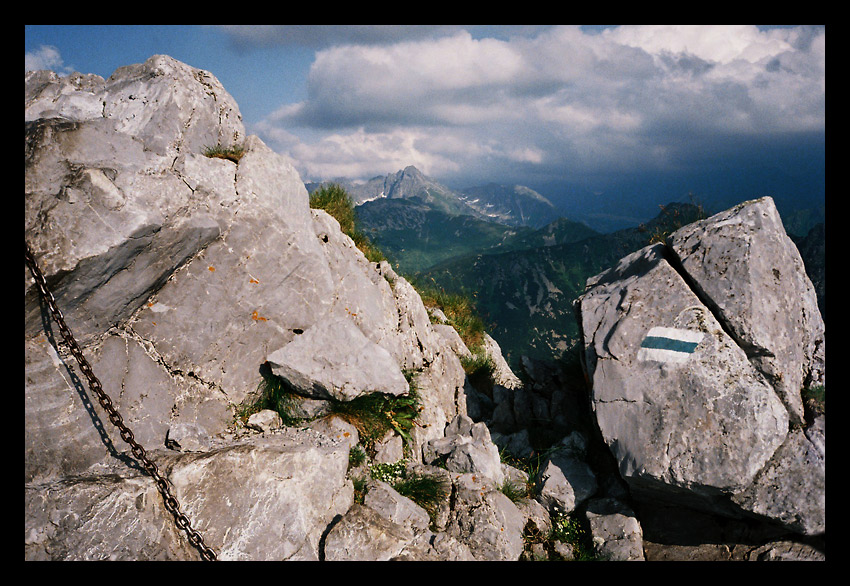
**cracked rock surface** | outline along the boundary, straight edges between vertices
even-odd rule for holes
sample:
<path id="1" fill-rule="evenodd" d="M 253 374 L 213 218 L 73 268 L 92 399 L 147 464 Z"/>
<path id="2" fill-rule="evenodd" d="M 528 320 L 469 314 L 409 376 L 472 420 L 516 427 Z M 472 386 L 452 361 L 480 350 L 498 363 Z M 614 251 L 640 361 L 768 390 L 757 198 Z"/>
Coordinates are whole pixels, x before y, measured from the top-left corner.
<path id="1" fill-rule="evenodd" d="M 347 400 L 370 392 L 405 394 L 410 390 L 402 371 L 417 370 L 422 396 L 421 425 L 412 431 L 414 454 L 463 410 L 464 372 L 456 355 L 434 330 L 418 293 L 386 264 L 370 263 L 327 213 L 310 209 L 307 190 L 292 165 L 254 136 L 247 136 L 235 101 L 212 75 L 162 55 L 115 71 L 109 79 L 79 74 L 63 77 L 45 71 L 25 74 L 25 235 L 70 328 L 123 419 L 168 478 L 184 510 L 222 559 L 319 559 L 331 522 L 353 505 L 353 483 L 347 475 L 349 441 L 307 428 L 283 428 L 241 435 L 234 432 L 234 409 L 253 401 L 272 354 L 292 368 L 280 374 L 303 397 L 302 408 L 314 408 L 318 396 Z M 151 479 L 141 472 L 65 348 L 27 269 L 25 273 L 25 405 L 26 559 L 198 559 L 174 526 Z M 209 146 L 239 146 L 245 152 L 238 161 L 205 156 Z"/>
<path id="2" fill-rule="evenodd" d="M 795 246 L 785 233 L 771 198 L 762 197 L 683 228 L 669 236 L 668 243 L 651 245 L 627 256 L 614 267 L 588 280 L 586 291 L 578 302 L 584 339 L 587 369 L 592 385 L 592 406 L 602 434 L 634 496 L 667 500 L 731 516 L 757 515 L 807 535 L 824 533 L 824 450 L 811 443 L 801 430 L 824 425 L 820 418 L 806 421 L 800 394 L 805 386 L 824 384 L 824 327 L 812 288 Z"/>

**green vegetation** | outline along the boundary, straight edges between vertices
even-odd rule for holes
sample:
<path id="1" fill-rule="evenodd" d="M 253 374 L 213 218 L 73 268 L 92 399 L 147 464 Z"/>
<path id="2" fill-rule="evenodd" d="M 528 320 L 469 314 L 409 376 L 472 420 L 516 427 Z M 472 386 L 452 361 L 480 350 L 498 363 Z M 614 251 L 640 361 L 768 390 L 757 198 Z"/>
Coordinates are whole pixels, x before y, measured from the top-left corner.
<path id="1" fill-rule="evenodd" d="M 364 449 L 358 444 L 358 445 L 352 447 L 349 453 L 349 468 L 354 468 L 358 467 L 362 465 L 366 462 L 367 455 Z"/>
<path id="2" fill-rule="evenodd" d="M 541 532 L 531 521 L 527 524 L 523 533 L 525 555 L 531 554 L 527 559 L 538 561 L 558 560 L 573 561 L 597 561 L 601 559 L 595 550 L 587 522 L 577 515 L 571 515 L 555 513 L 552 517 L 552 526 L 548 532 Z M 563 552 L 563 548 L 555 548 L 555 542 L 560 542 L 571 546 L 566 550 L 571 550 L 569 557 L 565 557 L 558 552 Z"/>
<path id="3" fill-rule="evenodd" d="M 387 483 L 400 494 L 410 499 L 427 511 L 433 525 L 438 510 L 448 497 L 449 493 L 449 484 L 443 476 L 419 473 L 407 469 L 404 461 L 400 460 L 394 463 L 374 464 L 370 466 L 370 474 L 373 478 Z"/>
<path id="4" fill-rule="evenodd" d="M 484 251 L 501 251 L 518 237 L 530 235 L 534 230 L 527 227 L 514 227 L 487 221 L 468 215 L 458 215 L 445 211 L 438 211 L 433 203 L 425 203 L 418 198 L 404 199 L 388 199 L 382 198 L 357 206 L 358 219 L 363 228 L 402 272 L 411 274 L 425 270 L 436 264 L 450 259 L 479 254 Z"/>
<path id="5" fill-rule="evenodd" d="M 468 357 L 462 357 L 460 360 L 469 381 L 474 387 L 488 395 L 492 395 L 492 387 L 494 380 L 495 363 L 490 356 L 482 353 L 478 353 Z"/>
<path id="6" fill-rule="evenodd" d="M 299 425 L 300 419 L 292 414 L 298 399 L 281 378 L 273 375 L 269 372 L 264 372 L 257 389 L 259 397 L 255 402 L 238 407 L 236 411 L 236 417 L 243 423 L 253 414 L 265 409 L 269 409 L 278 412 L 285 426 Z"/>
<path id="7" fill-rule="evenodd" d="M 815 416 L 825 413 L 825 385 L 816 385 L 815 386 L 803 388 L 802 397 L 805 407 Z"/>
<path id="8" fill-rule="evenodd" d="M 492 358 L 485 352 L 484 345 L 485 323 L 476 310 L 475 304 L 470 296 L 458 293 L 448 293 L 441 289 L 434 287 L 425 287 L 411 281 L 419 293 L 426 307 L 431 308 L 439 308 L 446 317 L 447 323 L 455 329 L 471 353 L 470 357 L 461 357 L 461 363 L 472 385 L 486 393 L 492 387 L 495 364 Z"/>
<path id="9" fill-rule="evenodd" d="M 408 395 L 396 397 L 377 393 L 362 396 L 349 401 L 330 401 L 332 413 L 353 425 L 357 430 L 362 444 L 368 450 L 374 449 L 375 444 L 379 441 L 391 430 L 395 431 L 408 443 L 413 440 L 409 434 L 416 424 L 415 420 L 421 410 L 419 403 L 419 395 L 412 387 Z"/>
<path id="10" fill-rule="evenodd" d="M 392 485 L 398 493 L 409 498 L 428 512 L 432 524 L 434 524 L 437 513 L 450 494 L 449 482 L 443 477 L 435 474 L 423 474 L 411 471 L 407 471 L 405 475 Z"/>
<path id="11" fill-rule="evenodd" d="M 395 430 L 408 444 L 411 440 L 410 432 L 416 424 L 415 420 L 421 410 L 419 397 L 412 373 L 405 373 L 411 389 L 407 395 L 393 396 L 377 393 L 361 396 L 350 401 L 328 400 L 331 414 L 336 415 L 353 425 L 358 431 L 362 445 L 369 451 L 391 430 Z M 287 384 L 283 379 L 265 371 L 258 386 L 258 397 L 254 402 L 237 408 L 236 417 L 244 423 L 250 415 L 264 409 L 274 410 L 280 415 L 284 425 L 293 426 L 301 423 L 302 419 L 294 414 L 300 398 Z"/>
<path id="12" fill-rule="evenodd" d="M 479 354 L 482 348 L 485 330 L 485 323 L 479 315 L 474 302 L 470 296 L 459 293 L 449 293 L 435 285 L 431 286 L 423 284 L 415 278 L 408 279 L 420 295 L 426 308 L 438 308 L 442 310 L 448 322 L 458 333 L 463 341 L 473 354 Z"/>
<path id="13" fill-rule="evenodd" d="M 213 146 L 206 146 L 203 152 L 204 156 L 212 158 L 220 158 L 230 160 L 237 164 L 244 155 L 245 153 L 244 147 L 238 145 L 234 145 L 229 147 L 225 147 L 221 145 L 217 145 Z"/>
<path id="14" fill-rule="evenodd" d="M 548 455 L 548 451 L 535 451 L 531 456 L 522 458 L 512 455 L 504 449 L 500 451 L 500 458 L 503 463 L 526 473 L 528 480 L 524 487 L 513 486 L 513 490 L 529 495 L 533 494 L 534 490 L 534 483 L 539 474 L 540 468 Z"/>
<path id="15" fill-rule="evenodd" d="M 552 516 L 552 528 L 550 534 L 550 539 L 567 543 L 573 546 L 574 561 L 595 561 L 599 559 L 592 542 L 592 536 L 586 521 L 574 515 L 560 514 L 556 514 Z"/>
<path id="16" fill-rule="evenodd" d="M 499 490 L 513 502 L 518 504 L 530 498 L 531 494 L 528 484 L 519 484 L 509 479 L 505 479 L 505 481 L 499 486 Z"/>
<path id="17" fill-rule="evenodd" d="M 344 188 L 337 184 L 330 185 L 321 187 L 310 195 L 309 204 L 311 208 L 324 210 L 338 221 L 342 232 L 351 238 L 357 247 L 366 257 L 371 262 L 379 262 L 387 259 L 384 255 L 357 226 L 356 217 L 353 201 Z"/>

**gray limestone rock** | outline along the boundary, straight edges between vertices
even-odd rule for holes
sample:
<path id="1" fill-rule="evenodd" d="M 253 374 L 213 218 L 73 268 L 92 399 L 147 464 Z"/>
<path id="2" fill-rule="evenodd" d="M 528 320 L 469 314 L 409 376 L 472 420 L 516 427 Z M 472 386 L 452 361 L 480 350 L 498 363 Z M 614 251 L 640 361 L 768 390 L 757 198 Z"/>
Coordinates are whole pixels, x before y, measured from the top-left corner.
<path id="1" fill-rule="evenodd" d="M 558 511 L 564 513 L 571 513 L 594 495 L 598 487 L 595 476 L 586 461 L 567 452 L 556 452 L 547 458 L 541 467 L 536 480 L 538 494 L 536 498 L 550 511 Z"/>
<path id="2" fill-rule="evenodd" d="M 322 431 L 265 428 L 266 440 L 288 437 L 284 445 L 233 443 L 234 408 L 254 399 L 268 358 L 279 350 L 290 378 L 306 390 L 325 389 L 299 401 L 296 416 L 312 418 L 328 414 L 328 397 L 348 399 L 366 392 L 405 394 L 409 388 L 402 371 L 415 371 L 423 408 L 414 435 L 414 455 L 465 408 L 460 400 L 465 378 L 458 358 L 432 327 L 419 293 L 385 263 L 370 263 L 327 213 L 310 209 L 307 190 L 291 163 L 244 130 L 236 103 L 210 74 L 160 55 L 142 64 L 120 68 L 107 80 L 94 76 L 32 72 L 25 75 L 25 233 L 65 319 L 136 440 L 169 463 L 167 472 L 183 503 L 224 559 L 319 559 L 319 543 L 334 518 L 349 509 L 353 489 L 344 476 L 353 435 L 332 426 Z M 128 457 L 128 448 L 90 393 L 73 360 L 57 342 L 58 332 L 40 301 L 29 271 L 25 271 L 25 462 L 28 559 L 195 559 L 183 538 L 171 533 L 170 519 Z M 205 156 L 207 146 L 243 147 L 239 162 Z M 115 508 L 101 510 L 91 504 L 102 502 Z"/>
<path id="3" fill-rule="evenodd" d="M 606 498 L 593 500 L 588 503 L 586 513 L 596 553 L 602 559 L 608 561 L 644 561 L 642 529 L 633 511 L 615 499 Z"/>
<path id="4" fill-rule="evenodd" d="M 770 462 L 752 484 L 744 491 L 733 496 L 732 500 L 744 509 L 768 518 L 779 520 L 782 524 L 798 533 L 809 535 L 825 533 L 825 457 L 799 428 L 790 432 L 785 442 L 778 450 Z M 794 485 L 792 489 L 777 490 L 777 486 L 786 485 L 793 478 Z"/>
<path id="5" fill-rule="evenodd" d="M 772 201 L 767 198 L 736 207 L 672 234 L 670 250 L 658 243 L 624 257 L 616 266 L 588 280 L 585 294 L 578 300 L 588 374 L 592 384 L 592 407 L 600 430 L 633 494 L 646 498 L 658 498 L 729 515 L 758 514 L 804 533 L 821 532 L 823 460 L 814 445 L 789 436 L 789 423 L 800 424 L 799 387 L 823 369 L 817 357 L 822 344 L 822 322 L 814 317 L 817 307 L 801 265 L 794 261 L 796 250 L 779 250 L 786 245 L 793 247 L 776 220 Z M 800 460 L 782 456 L 790 450 L 809 455 Z M 772 256 L 786 259 L 781 266 L 773 265 Z"/>
<path id="6" fill-rule="evenodd" d="M 321 534 L 334 516 L 347 510 L 353 499 L 353 489 L 346 477 L 348 448 L 314 433 L 295 430 L 273 436 L 259 437 L 199 454 L 151 454 L 169 478 L 182 510 L 221 560 L 300 560 L 318 559 Z M 47 483 L 26 485 L 26 559 L 71 560 L 196 560 L 199 556 L 170 519 L 152 479 L 127 466 L 115 466 L 100 472 L 64 478 Z"/>
<path id="7" fill-rule="evenodd" d="M 439 324 L 433 324 L 433 329 L 443 338 L 446 343 L 459 357 L 468 358 L 472 357 L 472 354 L 463 341 L 455 329 L 450 325 L 438 323 Z"/>
<path id="8" fill-rule="evenodd" d="M 483 343 L 485 352 L 493 361 L 495 368 L 493 374 L 493 379 L 495 383 L 510 389 L 517 389 L 521 388 L 522 384 L 518 377 L 513 373 L 502 354 L 501 349 L 496 341 L 489 334 L 485 333 Z"/>
<path id="9" fill-rule="evenodd" d="M 367 484 L 364 504 L 394 523 L 404 526 L 415 532 L 422 532 L 428 530 L 430 519 L 427 511 L 408 498 L 400 494 L 388 484 L 382 481 L 372 480 Z"/>
<path id="10" fill-rule="evenodd" d="M 404 447 L 402 437 L 394 431 L 390 431 L 379 441 L 374 445 L 375 455 L 373 459 L 375 463 L 394 463 L 404 458 Z"/>
<path id="11" fill-rule="evenodd" d="M 824 384 L 825 327 L 818 307 L 814 288 L 806 273 L 798 250 L 786 233 L 772 198 L 766 197 L 736 207 L 678 230 L 670 236 L 670 247 L 697 290 L 758 369 L 764 373 L 788 410 L 793 422 L 801 423 L 804 415 L 800 391 L 804 386 Z"/>
<path id="12" fill-rule="evenodd" d="M 186 452 L 205 452 L 211 448 L 211 443 L 208 432 L 196 422 L 192 422 L 186 423 L 178 422 L 171 425 L 167 432 L 165 440 L 165 446 L 174 450 Z M 260 426 L 255 418 L 254 425 Z"/>
<path id="13" fill-rule="evenodd" d="M 366 505 L 354 504 L 330 530 L 325 538 L 324 545 L 324 561 L 386 561 L 398 556 L 415 537 L 413 531 L 407 527 L 391 521 Z"/>
<path id="14" fill-rule="evenodd" d="M 356 428 L 350 423 L 337 416 L 330 416 L 321 418 L 309 423 L 310 428 L 348 446 L 349 450 L 359 443 L 359 434 Z"/>
<path id="15" fill-rule="evenodd" d="M 432 463 L 442 458 L 448 470 L 459 473 L 473 473 L 481 475 L 489 479 L 497 485 L 501 484 L 504 478 L 498 449 L 491 439 L 489 431 L 483 422 L 474 422 L 467 416 L 457 415 L 446 428 L 444 437 L 428 441 L 423 450 L 423 458 L 426 463 Z"/>
<path id="16" fill-rule="evenodd" d="M 475 561 L 475 558 L 467 545 L 448 534 L 443 532 L 435 534 L 428 532 L 416 536 L 412 542 L 407 545 L 401 553 L 391 559 L 398 561 Z"/>
<path id="17" fill-rule="evenodd" d="M 267 432 L 282 427 L 282 420 L 279 414 L 275 411 L 268 409 L 264 409 L 251 415 L 246 422 L 246 426 L 261 432 Z"/>
<path id="18" fill-rule="evenodd" d="M 381 393 L 392 395 L 401 395 L 409 393 L 409 386 L 397 363 L 388 351 L 370 340 L 349 319 L 341 318 L 334 320 L 325 320 L 308 329 L 285 346 L 269 354 L 267 360 L 273 373 L 287 381 L 298 393 L 312 398 L 348 401 L 366 394 Z"/>
<path id="19" fill-rule="evenodd" d="M 454 510 L 454 515 L 447 528 L 447 533 L 466 544 L 476 560 L 495 561 L 517 561 L 524 550 L 522 536 L 525 523 L 525 518 L 515 504 L 498 490 L 486 490 L 472 502 L 459 503 Z"/>

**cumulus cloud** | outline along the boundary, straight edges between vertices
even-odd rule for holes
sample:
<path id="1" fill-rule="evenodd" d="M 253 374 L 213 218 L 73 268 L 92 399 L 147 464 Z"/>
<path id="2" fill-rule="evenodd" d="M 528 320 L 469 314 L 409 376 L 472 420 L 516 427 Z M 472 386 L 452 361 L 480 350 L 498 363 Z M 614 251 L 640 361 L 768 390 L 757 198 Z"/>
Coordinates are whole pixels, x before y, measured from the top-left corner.
<path id="1" fill-rule="evenodd" d="M 822 132 L 825 124 L 825 30 L 821 28 L 760 29 L 749 26 L 622 26 L 594 34 L 577 27 L 552 27 L 529 34 L 498 38 L 477 38 L 466 31 L 419 31 L 416 38 L 392 42 L 393 35 L 410 31 L 384 31 L 384 41 L 326 47 L 318 51 L 308 76 L 308 99 L 298 104 L 286 104 L 259 125 L 261 135 L 274 141 L 274 131 L 287 130 L 286 141 L 278 142 L 308 175 L 330 171 L 358 177 L 391 172 L 412 163 L 437 177 L 478 170 L 495 178 L 519 173 L 588 174 L 632 168 L 667 170 L 686 164 L 697 144 L 707 148 L 730 137 L 760 136 L 773 133 Z M 310 141 L 293 138 L 307 128 L 315 138 Z M 364 31 L 349 31 L 351 44 Z"/>
<path id="2" fill-rule="evenodd" d="M 58 73 L 66 72 L 67 68 L 64 67 L 63 60 L 58 49 L 54 46 L 42 45 L 37 51 L 25 53 L 25 71 L 52 70 Z"/>

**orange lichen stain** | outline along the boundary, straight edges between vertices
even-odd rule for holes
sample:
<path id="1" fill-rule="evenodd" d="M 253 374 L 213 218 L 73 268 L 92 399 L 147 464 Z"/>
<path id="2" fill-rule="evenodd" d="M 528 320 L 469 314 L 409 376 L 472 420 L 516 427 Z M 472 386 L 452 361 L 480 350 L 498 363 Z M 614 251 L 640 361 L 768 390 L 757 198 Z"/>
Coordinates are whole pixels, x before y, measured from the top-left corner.
<path id="1" fill-rule="evenodd" d="M 258 312 L 256 310 L 252 312 L 252 319 L 256 321 L 267 321 L 267 318 L 266 318 L 259 316 Z"/>
<path id="2" fill-rule="evenodd" d="M 255 284 L 259 284 L 259 281 L 253 277 L 249 279 L 249 283 Z"/>
<path id="3" fill-rule="evenodd" d="M 216 269 L 212 266 L 209 266 L 208 269 L 211 272 L 215 272 Z"/>
<path id="4" fill-rule="evenodd" d="M 350 433 L 348 432 L 344 432 L 343 435 L 343 437 L 350 437 Z"/>
<path id="5" fill-rule="evenodd" d="M 148 302 L 147 305 L 147 307 L 151 307 L 155 304 L 152 302 Z"/>

